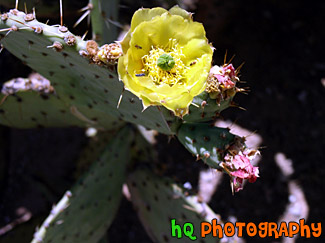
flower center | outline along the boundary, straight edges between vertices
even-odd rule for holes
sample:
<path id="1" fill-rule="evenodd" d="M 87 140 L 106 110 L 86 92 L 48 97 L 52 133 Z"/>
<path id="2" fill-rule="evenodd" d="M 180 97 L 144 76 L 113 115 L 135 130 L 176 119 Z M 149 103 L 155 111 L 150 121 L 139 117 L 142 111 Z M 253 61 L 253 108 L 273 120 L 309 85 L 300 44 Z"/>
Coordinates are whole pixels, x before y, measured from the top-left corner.
<path id="1" fill-rule="evenodd" d="M 165 47 L 152 47 L 148 54 L 142 57 L 143 64 L 144 68 L 140 71 L 151 78 L 156 85 L 167 84 L 170 86 L 172 86 L 178 83 L 180 84 L 184 84 L 186 80 L 185 77 L 185 73 L 188 68 L 185 65 L 181 59 L 184 55 L 182 52 L 182 48 L 178 46 L 176 40 L 170 39 L 168 45 Z"/>
<path id="2" fill-rule="evenodd" d="M 169 71 L 175 66 L 175 62 L 172 56 L 171 56 L 167 54 L 163 54 L 158 58 L 157 62 L 157 66 L 163 70 L 165 71 Z"/>

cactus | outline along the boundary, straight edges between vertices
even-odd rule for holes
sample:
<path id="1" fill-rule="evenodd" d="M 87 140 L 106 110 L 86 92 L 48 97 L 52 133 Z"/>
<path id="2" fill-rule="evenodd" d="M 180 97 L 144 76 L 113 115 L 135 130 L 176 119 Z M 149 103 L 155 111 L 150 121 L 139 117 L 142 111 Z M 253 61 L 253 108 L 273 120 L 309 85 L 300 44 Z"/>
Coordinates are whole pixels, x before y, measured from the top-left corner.
<path id="1" fill-rule="evenodd" d="M 171 220 L 176 218 L 176 223 L 183 226 L 184 223 L 189 222 L 193 223 L 194 227 L 194 236 L 199 234 L 198 230 L 202 221 L 210 221 L 214 218 L 218 218 L 207 204 L 199 202 L 198 198 L 195 196 L 189 196 L 185 194 L 184 189 L 176 184 L 170 179 L 157 176 L 149 170 L 141 169 L 143 170 L 137 170 L 128 176 L 127 184 L 130 191 L 132 203 L 140 218 L 142 223 L 153 242 L 179 242 L 181 239 L 173 238 L 171 236 Z M 208 236 L 203 240 L 206 242 L 215 242 L 218 240 Z M 193 242 L 184 235 L 181 241 L 184 242 Z"/>
<path id="2" fill-rule="evenodd" d="M 33 75 L 26 79 L 20 78 L 14 79 L 7 82 L 3 85 L 1 94 L 0 95 L 0 100 L 2 100 L 2 104 L 0 110 L 0 117 L 2 124 L 19 128 L 50 127 L 78 126 L 83 127 L 90 125 L 86 120 L 82 120 L 71 113 L 71 108 L 56 95 L 49 81 L 38 75 Z M 113 124 L 114 119 L 111 123 Z"/>
<path id="3" fill-rule="evenodd" d="M 205 221 L 210 223 L 212 219 L 217 219 L 218 224 L 224 225 L 220 217 L 221 216 L 215 214 L 206 203 L 202 202 L 197 195 L 190 195 L 189 192 L 169 178 L 162 177 L 157 175 L 147 168 L 148 169 L 137 169 L 127 177 L 127 183 L 130 193 L 133 205 L 143 225 L 153 242 L 179 242 L 180 240 L 183 242 L 191 242 L 196 239 L 194 237 L 199 235 L 200 224 Z M 183 234 L 181 239 L 175 237 L 171 237 L 171 231 L 172 219 L 178 225 L 182 227 L 189 222 L 193 224 L 193 237 L 188 237 Z M 208 235 L 201 241 L 208 242 L 237 242 L 236 236 L 231 239 L 225 237 L 222 241 L 209 235 Z"/>
<path id="4" fill-rule="evenodd" d="M 80 242 L 96 242 L 101 239 L 110 225 L 116 213 L 122 194 L 122 184 L 125 179 L 126 173 L 126 166 L 130 159 L 128 152 L 133 138 L 132 131 L 129 127 L 125 127 L 117 135 L 114 140 L 109 143 L 89 170 L 74 187 L 71 191 L 67 191 L 65 195 L 56 206 L 52 209 L 51 213 L 34 235 L 32 243 L 43 242 L 58 242 L 62 241 L 75 243 Z M 82 228 L 79 227 L 80 223 L 84 224 Z"/>
<path id="5" fill-rule="evenodd" d="M 91 6 L 90 10 L 92 26 L 93 38 L 98 44 L 103 45 L 109 43 L 114 42 L 117 35 L 117 30 L 118 10 L 117 12 L 119 1 L 117 0 L 110 1 L 100 0 L 90 0 L 89 5 Z"/>
<path id="6" fill-rule="evenodd" d="M 1 41 L 4 47 L 22 60 L 33 69 L 38 71 L 43 76 L 49 79 L 57 94 L 63 101 L 68 103 L 75 107 L 77 113 L 91 121 L 96 125 L 105 129 L 107 118 L 112 116 L 130 122 L 140 124 L 149 128 L 154 129 L 166 134 L 174 134 L 170 127 L 168 126 L 167 121 L 174 120 L 168 113 L 153 107 L 149 108 L 144 111 L 141 103 L 138 98 L 127 91 L 123 91 L 122 83 L 118 82 L 116 73 L 106 67 L 93 64 L 89 64 L 89 60 L 78 53 L 86 55 L 95 55 L 98 51 L 98 47 L 96 43 L 92 41 L 84 41 L 79 37 L 75 36 L 61 26 L 48 26 L 39 22 L 35 19 L 26 22 L 26 14 L 17 10 L 12 11 L 1 15 L 0 28 L 8 28 L 8 31 Z M 165 112 L 168 117 L 164 117 Z"/>
<path id="7" fill-rule="evenodd" d="M 106 235 L 99 241 L 97 242 L 100 243 L 109 243 L 108 239 L 107 241 L 107 236 Z"/>
<path id="8" fill-rule="evenodd" d="M 135 13 L 129 31 L 121 42 L 109 43 L 116 38 L 116 30 L 113 24 L 117 15 L 117 0 L 109 3 L 99 0 L 92 0 L 88 6 L 91 15 L 94 37 L 100 44 L 93 40 L 86 41 L 70 32 L 63 24 L 51 26 L 38 22 L 33 14 L 26 14 L 15 9 L 1 15 L 0 22 L 0 44 L 42 76 L 39 80 L 27 79 L 17 79 L 7 82 L 2 89 L 0 108 L 0 124 L 23 128 L 42 126 L 69 126 L 92 127 L 97 129 L 99 142 L 95 145 L 95 149 L 89 148 L 85 150 L 77 166 L 76 176 L 82 173 L 89 164 L 93 164 L 82 180 L 70 192 L 69 190 L 35 234 L 33 242 L 97 242 L 103 237 L 113 218 L 121 198 L 121 187 L 126 177 L 126 166 L 129 161 L 130 172 L 141 163 L 155 160 L 155 155 L 139 133 L 126 122 L 143 126 L 167 135 L 175 136 L 193 154 L 214 169 L 221 169 L 230 175 L 232 182 L 232 190 L 239 191 L 242 187 L 244 178 L 253 183 L 258 176 L 258 168 L 251 165 L 250 160 L 259 152 L 245 148 L 244 139 L 230 133 L 228 129 L 210 126 L 221 111 L 231 106 L 234 95 L 243 90 L 236 87 L 238 71 L 229 63 L 211 68 L 213 49 L 207 40 L 202 24 L 193 21 L 191 14 L 176 6 L 168 11 L 161 8 L 141 9 Z M 208 220 L 217 216 L 204 204 L 199 202 L 196 197 L 188 197 L 184 191 L 169 180 L 156 177 L 151 170 L 136 170 L 126 180 L 131 193 L 131 198 L 147 231 L 153 240 L 158 242 L 170 240 L 170 221 L 169 216 L 183 223 L 186 219 L 198 226 L 200 220 Z M 109 18 L 110 26 L 104 23 Z M 164 223 L 158 222 L 166 216 Z M 103 10 L 107 16 L 100 16 Z M 110 131 L 108 137 L 103 131 Z M 79 224 L 84 224 L 81 232 Z M 202 214 L 203 208 L 208 215 Z M 214 240 L 205 238 L 209 242 Z M 157 187 L 161 189 L 158 194 Z"/>
<path id="9" fill-rule="evenodd" d="M 219 128 L 206 124 L 184 123 L 180 128 L 178 132 L 178 138 L 181 143 L 194 155 L 199 159 L 203 159 L 209 166 L 213 168 L 220 169 L 220 164 L 224 159 L 225 154 L 226 150 L 229 146 L 235 142 L 236 136 L 230 133 L 228 128 Z"/>
<path id="10" fill-rule="evenodd" d="M 104 151 L 107 146 L 117 134 L 119 130 L 111 130 L 109 131 L 101 132 L 95 131 L 96 134 L 90 138 L 86 147 L 82 150 L 76 163 L 76 167 L 75 171 L 74 176 L 77 179 L 84 173 L 88 170 L 92 163 L 97 160 L 98 156 Z M 89 128 L 92 129 L 94 128 Z"/>
<path id="11" fill-rule="evenodd" d="M 57 27 L 49 26 L 39 23 L 35 19 L 27 23 L 25 14 L 17 11 L 10 11 L 12 13 L 2 14 L 2 26 L 8 28 L 9 34 L 2 39 L 2 45 L 18 57 L 22 59 L 30 66 L 44 76 L 50 79 L 57 93 L 63 101 L 71 104 L 76 108 L 76 112 L 101 127 L 106 128 L 103 120 L 107 120 L 108 115 L 130 122 L 139 124 L 166 134 L 175 134 L 181 122 L 179 118 L 173 116 L 163 107 L 157 109 L 156 107 L 150 107 L 143 111 L 140 100 L 128 91 L 124 91 L 121 83 L 116 81 L 116 72 L 109 70 L 113 68 L 110 64 L 108 69 L 105 64 L 101 60 L 102 50 L 105 45 L 100 50 L 95 42 L 91 41 L 86 42 L 73 35 L 65 28 L 62 34 L 62 26 Z M 228 107 L 233 96 L 218 103 L 215 99 L 211 99 L 206 91 L 193 99 L 190 109 L 190 114 L 184 117 L 184 121 L 197 122 L 203 122 L 212 120 L 224 109 Z M 86 59 L 79 55 L 79 53 L 88 57 L 95 64 L 89 65 Z M 28 53 L 21 53 L 25 45 L 29 46 Z M 38 34 L 30 33 L 37 29 L 42 31 Z M 11 26 L 15 26 L 16 31 L 10 30 Z M 68 81 L 63 82 L 64 79 L 63 74 Z M 24 38 L 26 43 L 19 41 Z M 47 49 L 52 47 L 55 51 Z M 38 65 L 41 60 L 43 65 Z M 13 37 L 17 35 L 18 39 Z"/>
<path id="12" fill-rule="evenodd" d="M 190 106 L 189 115 L 185 116 L 184 115 L 184 120 L 188 122 L 210 122 L 214 120 L 219 116 L 221 112 L 230 106 L 233 97 L 217 102 L 216 99 L 211 99 L 208 93 L 206 92 L 202 92 L 201 94 L 197 96 L 193 99 L 192 106 Z"/>

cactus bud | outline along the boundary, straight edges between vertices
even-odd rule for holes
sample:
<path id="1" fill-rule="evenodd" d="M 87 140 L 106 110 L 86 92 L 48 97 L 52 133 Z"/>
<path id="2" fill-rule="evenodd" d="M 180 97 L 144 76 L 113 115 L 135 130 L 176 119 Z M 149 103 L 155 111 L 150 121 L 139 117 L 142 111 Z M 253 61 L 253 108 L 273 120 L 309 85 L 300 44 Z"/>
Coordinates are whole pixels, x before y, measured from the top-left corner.
<path id="1" fill-rule="evenodd" d="M 97 54 L 99 59 L 106 64 L 113 64 L 111 65 L 117 64 L 119 58 L 122 54 L 122 50 L 119 44 L 115 43 L 110 43 L 112 44 L 106 44 L 102 46 Z"/>
<path id="2" fill-rule="evenodd" d="M 210 71 L 207 81 L 207 83 L 206 92 L 209 93 L 210 98 L 215 99 L 216 99 L 218 104 L 221 100 L 224 100 L 235 95 L 236 91 L 236 83 L 239 79 L 236 74 L 236 71 L 232 64 L 226 64 L 222 66 L 221 67 L 216 65 L 211 68 Z"/>
<path id="3" fill-rule="evenodd" d="M 65 36 L 64 40 L 67 45 L 72 46 L 76 44 L 76 38 L 72 35 L 70 35 L 66 37 Z"/>

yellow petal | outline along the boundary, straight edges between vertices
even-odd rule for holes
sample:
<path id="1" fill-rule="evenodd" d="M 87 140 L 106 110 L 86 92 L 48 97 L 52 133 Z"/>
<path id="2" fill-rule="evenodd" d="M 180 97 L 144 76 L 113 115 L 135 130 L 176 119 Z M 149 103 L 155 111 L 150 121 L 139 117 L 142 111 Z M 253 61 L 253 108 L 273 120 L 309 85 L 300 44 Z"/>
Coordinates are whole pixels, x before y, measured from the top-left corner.
<path id="1" fill-rule="evenodd" d="M 196 60 L 198 61 L 193 65 L 191 67 L 186 74 L 186 75 L 188 82 L 187 88 L 192 95 L 195 96 L 203 92 L 206 86 L 206 82 L 211 66 L 212 56 L 207 54 Z"/>
<path id="2" fill-rule="evenodd" d="M 185 19 L 192 20 L 192 14 L 189 12 L 183 9 L 176 5 L 177 6 L 172 7 L 169 11 L 169 13 L 173 15 L 177 15 L 181 16 Z"/>
<path id="3" fill-rule="evenodd" d="M 174 111 L 176 113 L 176 115 L 183 116 L 188 113 L 188 108 L 191 103 L 193 99 L 193 95 L 192 97 L 188 92 L 179 94 L 177 98 L 170 99 L 166 99 L 164 103 L 161 104 L 170 110 Z M 177 113 L 181 113 L 179 112 L 182 111 L 182 114 L 178 114 Z"/>
<path id="4" fill-rule="evenodd" d="M 185 64 L 185 65 L 189 65 L 198 58 L 199 58 L 203 55 L 207 54 L 211 55 L 213 54 L 213 50 L 209 44 L 208 43 L 206 39 L 198 38 L 194 38 L 196 39 L 192 39 L 183 47 L 182 51 L 184 55 L 183 59 L 182 59 Z"/>
<path id="5" fill-rule="evenodd" d="M 158 7 L 156 8 L 151 8 L 153 9 L 146 8 L 142 8 L 136 11 L 133 16 L 131 22 L 131 26 L 130 31 L 133 32 L 136 27 L 141 23 L 143 22 L 152 20 L 153 18 L 157 16 L 161 16 L 164 13 L 168 12 L 168 11 L 162 8 Z"/>
<path id="6" fill-rule="evenodd" d="M 144 39 L 143 36 L 146 36 L 149 46 L 159 46 L 163 47 L 168 45 L 170 39 L 176 39 L 179 45 L 184 45 L 191 40 L 195 38 L 201 39 L 204 38 L 205 40 L 205 31 L 203 25 L 197 22 L 189 21 L 178 15 L 171 15 L 165 12 L 163 15 L 155 17 L 150 21 L 143 22 L 137 26 L 133 33 L 132 37 L 135 41 L 140 42 Z"/>
<path id="7" fill-rule="evenodd" d="M 137 85 L 134 81 L 133 77 L 130 74 L 127 69 L 128 65 L 128 60 L 127 56 L 122 56 L 119 58 L 118 65 L 118 69 L 119 79 L 122 80 L 125 86 L 125 88 L 133 93 L 138 96 L 139 92 L 143 89 L 144 89 L 141 85 Z"/>
<path id="8" fill-rule="evenodd" d="M 129 43 L 131 39 L 131 34 L 137 26 L 141 23 L 145 21 L 149 21 L 150 20 L 156 16 L 159 16 L 164 13 L 168 11 L 162 8 L 158 7 L 156 8 L 151 8 L 153 9 L 146 8 L 142 8 L 136 11 L 133 16 L 131 21 L 131 25 L 130 29 L 121 42 L 120 42 L 122 47 L 123 53 L 127 53 L 126 52 L 129 47 Z"/>

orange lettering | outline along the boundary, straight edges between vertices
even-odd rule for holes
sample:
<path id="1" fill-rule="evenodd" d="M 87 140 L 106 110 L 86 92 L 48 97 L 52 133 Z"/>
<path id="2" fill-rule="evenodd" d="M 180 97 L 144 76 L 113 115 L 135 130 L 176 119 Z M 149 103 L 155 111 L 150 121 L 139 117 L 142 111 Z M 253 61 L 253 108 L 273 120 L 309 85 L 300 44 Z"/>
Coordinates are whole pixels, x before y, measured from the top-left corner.
<path id="1" fill-rule="evenodd" d="M 277 230 L 277 224 L 274 222 L 269 222 L 269 228 L 268 226 L 269 235 L 267 236 L 271 237 L 273 235 L 272 232 L 274 232 L 274 236 L 276 239 L 280 237 L 279 236 Z"/>
<path id="2" fill-rule="evenodd" d="M 237 236 L 240 237 L 244 236 L 243 235 L 243 228 L 245 225 L 245 223 L 243 222 L 236 222 L 235 224 L 238 230 Z"/>
<path id="3" fill-rule="evenodd" d="M 230 222 L 226 222 L 228 223 L 225 223 L 224 227 L 225 235 L 228 237 L 232 237 L 235 233 L 235 229 L 234 225 Z"/>
<path id="4" fill-rule="evenodd" d="M 258 226 L 259 228 L 259 237 L 264 238 L 266 237 L 268 232 L 267 228 L 268 224 L 267 222 L 261 222 L 261 224 L 260 222 Z"/>
<path id="5" fill-rule="evenodd" d="M 218 236 L 219 238 L 223 238 L 223 233 L 222 226 L 219 224 L 217 224 L 217 220 L 215 219 L 212 220 L 212 224 L 213 236 L 216 237 L 217 235 L 217 230 L 218 232 Z"/>
<path id="6" fill-rule="evenodd" d="M 301 231 L 301 237 L 305 237 L 305 230 L 306 232 L 306 238 L 310 238 L 311 236 L 310 231 L 310 227 L 307 225 L 305 225 L 305 219 L 301 219 L 299 220 Z"/>
<path id="7" fill-rule="evenodd" d="M 211 228 L 212 228 L 210 223 L 208 222 L 202 222 L 201 225 L 201 237 L 205 238 L 207 234 L 210 234 L 211 232 Z"/>
<path id="8" fill-rule="evenodd" d="M 248 236 L 252 237 L 256 235 L 257 233 L 257 228 L 255 224 L 251 222 L 247 224 L 246 229 Z"/>
<path id="9" fill-rule="evenodd" d="M 299 224 L 296 222 L 289 222 L 289 237 L 291 238 L 296 234 L 299 232 L 300 228 Z M 295 229 L 292 228 L 295 227 Z"/>
<path id="10" fill-rule="evenodd" d="M 288 237 L 288 230 L 286 222 L 281 222 L 280 225 L 278 233 L 279 236 L 283 236 L 283 233 L 285 237 Z"/>
<path id="11" fill-rule="evenodd" d="M 314 227 L 315 224 L 313 223 L 312 222 L 311 227 L 313 231 L 312 233 L 314 237 L 319 237 L 321 234 L 322 230 L 321 223 L 317 223 L 317 227 Z"/>

